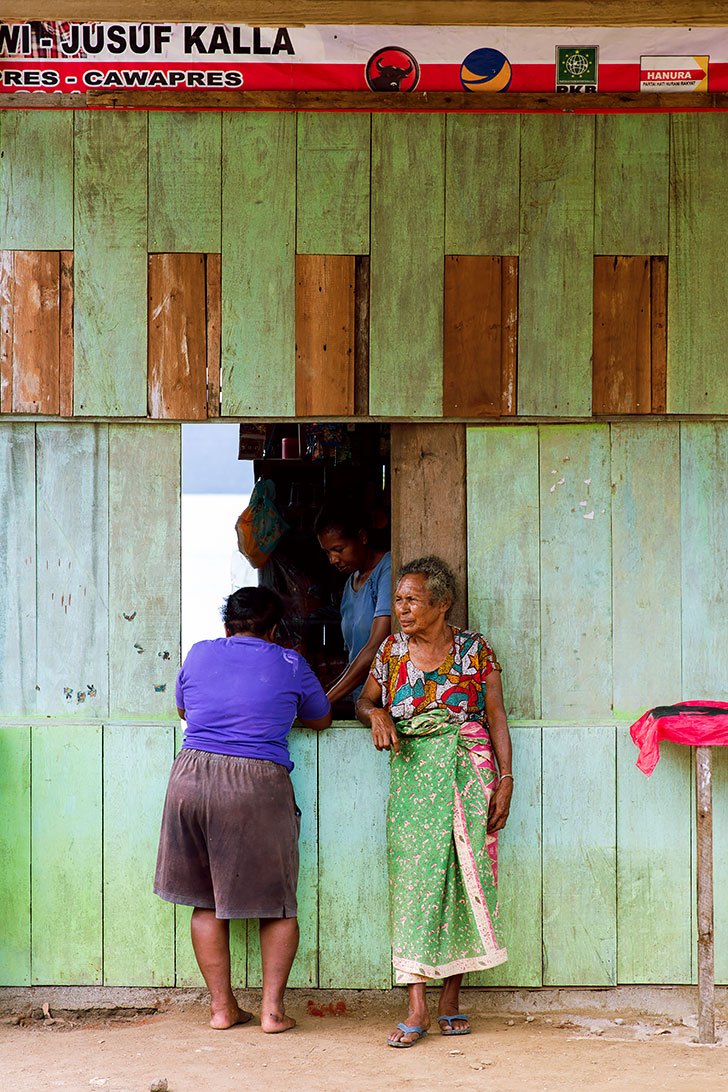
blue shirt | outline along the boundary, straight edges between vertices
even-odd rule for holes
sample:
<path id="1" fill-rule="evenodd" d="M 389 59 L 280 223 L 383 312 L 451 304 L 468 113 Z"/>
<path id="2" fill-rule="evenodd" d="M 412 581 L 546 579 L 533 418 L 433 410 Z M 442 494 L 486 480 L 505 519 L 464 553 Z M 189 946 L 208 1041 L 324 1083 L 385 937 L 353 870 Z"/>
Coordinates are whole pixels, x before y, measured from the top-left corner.
<path id="1" fill-rule="evenodd" d="M 358 590 L 354 590 L 353 583 L 355 574 L 346 581 L 341 603 L 341 628 L 351 663 L 368 642 L 374 618 L 391 615 L 391 554 L 387 551 L 364 583 Z M 353 694 L 355 702 L 362 688 L 358 687 Z"/>
<path id="2" fill-rule="evenodd" d="M 329 712 L 330 705 L 318 680 L 305 660 L 299 653 L 254 637 L 236 635 L 231 637 L 199 642 L 192 646 L 178 675 L 176 687 L 177 706 L 184 709 L 187 723 L 183 746 L 204 751 L 273 761 L 293 769 L 286 741 L 295 716 L 308 720 L 317 720 Z"/>

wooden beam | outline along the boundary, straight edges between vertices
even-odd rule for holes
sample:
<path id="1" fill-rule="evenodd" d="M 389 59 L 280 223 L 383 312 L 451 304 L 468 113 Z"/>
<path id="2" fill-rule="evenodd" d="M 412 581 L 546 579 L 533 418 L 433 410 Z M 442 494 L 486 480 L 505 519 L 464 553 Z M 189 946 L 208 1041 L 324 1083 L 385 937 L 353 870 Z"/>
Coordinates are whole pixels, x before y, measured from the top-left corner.
<path id="1" fill-rule="evenodd" d="M 212 110 L 278 110 L 295 112 L 340 111 L 371 113 L 387 112 L 491 114 L 552 113 L 559 114 L 606 114 L 615 112 L 631 114 L 718 112 L 728 110 L 728 93 L 654 93 L 625 92 L 582 96 L 551 93 L 492 93 L 440 92 L 372 93 L 357 91 L 183 91 L 117 91 L 96 90 L 83 94 L 29 95 L 25 93 L 0 94 L 0 109 L 114 109 L 118 108 L 187 111 Z"/>
<path id="2" fill-rule="evenodd" d="M 689 5 L 683 0 L 643 0 L 638 6 L 630 0 L 604 0 L 596 6 L 592 0 L 490 0 L 485 4 L 480 0 L 403 0 L 395 6 L 388 0 L 285 0 L 274 4 L 261 0 L 208 0 L 203 13 L 207 22 L 245 23 L 253 25 L 292 25 L 305 23 L 347 25 L 455 25 L 572 26 L 576 25 L 623 26 L 719 25 L 725 16 L 725 5 L 719 0 L 693 0 Z M 47 0 L 33 7 L 34 19 L 115 21 L 119 18 L 119 0 Z M 134 0 L 125 5 L 123 18 L 130 21 L 175 22 L 199 22 L 200 10 L 198 0 Z M 28 18 L 27 0 L 7 0 L 2 18 L 23 21 Z"/>
<path id="3" fill-rule="evenodd" d="M 715 1044 L 714 975 L 714 947 L 713 852 L 712 795 L 712 752 L 709 746 L 695 748 L 696 792 L 697 870 L 698 979 L 698 1041 L 702 1044 Z"/>

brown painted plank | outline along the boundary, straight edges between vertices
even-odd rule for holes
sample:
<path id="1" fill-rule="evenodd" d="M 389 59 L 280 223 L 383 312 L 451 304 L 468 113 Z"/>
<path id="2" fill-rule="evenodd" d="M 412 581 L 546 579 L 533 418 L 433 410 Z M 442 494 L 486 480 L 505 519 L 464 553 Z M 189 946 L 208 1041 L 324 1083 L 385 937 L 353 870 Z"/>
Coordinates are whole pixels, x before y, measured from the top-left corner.
<path id="1" fill-rule="evenodd" d="M 354 410 L 355 259 L 353 255 L 330 255 L 300 254 L 296 257 L 296 414 L 304 416 L 352 415 Z"/>
<path id="2" fill-rule="evenodd" d="M 418 557 L 434 554 L 444 559 L 452 567 L 458 582 L 459 598 L 449 618 L 455 624 L 463 626 L 467 623 L 467 531 L 465 475 L 465 426 L 451 423 L 433 424 L 395 424 L 391 425 L 392 511 L 392 566 L 395 580 L 400 565 Z"/>
<path id="3" fill-rule="evenodd" d="M 443 411 L 445 416 L 491 417 L 500 415 L 502 399 L 501 391 L 502 318 L 501 257 L 446 255 L 445 260 Z"/>
<path id="4" fill-rule="evenodd" d="M 667 389 L 667 301 L 668 257 L 651 257 L 651 360 L 652 380 L 651 407 L 653 413 L 666 413 Z"/>
<path id="5" fill-rule="evenodd" d="M 12 379 L 14 320 L 14 252 L 3 249 L 0 253 L 0 412 L 5 413 L 12 411 Z"/>
<path id="6" fill-rule="evenodd" d="M 518 319 L 518 256 L 503 256 L 501 267 L 501 322 L 502 326 L 501 343 L 501 413 L 505 416 L 516 415 L 517 399 L 517 341 Z"/>
<path id="7" fill-rule="evenodd" d="M 651 356 L 650 257 L 596 256 L 594 260 L 594 300 L 592 410 L 593 414 L 645 414 L 651 411 Z"/>
<path id="8" fill-rule="evenodd" d="M 207 414 L 209 418 L 218 418 L 221 412 L 221 254 L 206 254 L 207 323 Z"/>
<path id="9" fill-rule="evenodd" d="M 355 341 L 354 358 L 354 412 L 356 416 L 367 416 L 369 412 L 369 329 L 370 307 L 370 255 L 357 255 L 355 261 L 355 328 L 354 337 Z"/>
<path id="10" fill-rule="evenodd" d="M 73 367 L 74 355 L 73 332 L 73 251 L 61 251 L 60 256 L 60 333 L 59 356 L 59 415 L 64 416 L 73 416 Z"/>
<path id="11" fill-rule="evenodd" d="M 194 420 L 205 419 L 206 413 L 206 289 L 204 256 L 200 254 L 177 253 L 149 255 L 148 405 L 150 417 Z"/>
<path id="12" fill-rule="evenodd" d="M 59 329 L 60 259 L 58 251 L 16 251 L 14 257 L 14 327 L 12 373 L 12 412 L 17 413 L 59 414 Z"/>

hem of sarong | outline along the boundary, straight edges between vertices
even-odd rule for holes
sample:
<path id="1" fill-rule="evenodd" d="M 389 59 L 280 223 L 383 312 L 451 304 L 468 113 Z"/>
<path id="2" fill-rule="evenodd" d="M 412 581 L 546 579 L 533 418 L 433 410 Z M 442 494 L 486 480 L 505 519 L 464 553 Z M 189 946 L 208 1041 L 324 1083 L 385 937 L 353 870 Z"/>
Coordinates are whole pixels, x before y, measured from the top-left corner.
<path id="1" fill-rule="evenodd" d="M 454 975 L 489 970 L 506 962 L 508 958 L 507 948 L 502 948 L 489 955 L 456 960 L 448 963 L 435 966 L 425 964 L 421 962 L 394 958 L 393 962 L 396 983 L 400 985 L 422 983 L 430 980 L 450 977 Z"/>

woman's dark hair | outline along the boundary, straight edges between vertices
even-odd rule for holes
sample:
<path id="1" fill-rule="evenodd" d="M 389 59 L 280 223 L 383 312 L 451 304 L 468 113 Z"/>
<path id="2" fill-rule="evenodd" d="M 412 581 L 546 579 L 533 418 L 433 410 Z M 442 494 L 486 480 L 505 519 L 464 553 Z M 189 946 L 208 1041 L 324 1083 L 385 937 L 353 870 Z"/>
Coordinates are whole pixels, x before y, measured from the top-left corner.
<path id="1" fill-rule="evenodd" d="M 314 533 L 318 536 L 331 531 L 339 531 L 344 538 L 354 540 L 358 538 L 361 531 L 370 534 L 369 518 L 362 510 L 349 506 L 328 503 L 324 505 L 319 512 L 314 523 Z"/>
<path id="2" fill-rule="evenodd" d="M 433 603 L 439 603 L 446 599 L 450 600 L 450 610 L 457 599 L 457 580 L 451 568 L 439 557 L 432 555 L 414 560 L 402 566 L 399 571 L 399 580 L 408 575 L 421 575 L 425 577 L 427 588 Z"/>
<path id="3" fill-rule="evenodd" d="M 283 602 L 277 593 L 266 587 L 242 587 L 232 594 L 226 599 L 221 610 L 222 620 L 231 635 L 246 634 L 261 637 L 281 621 L 283 614 Z"/>

